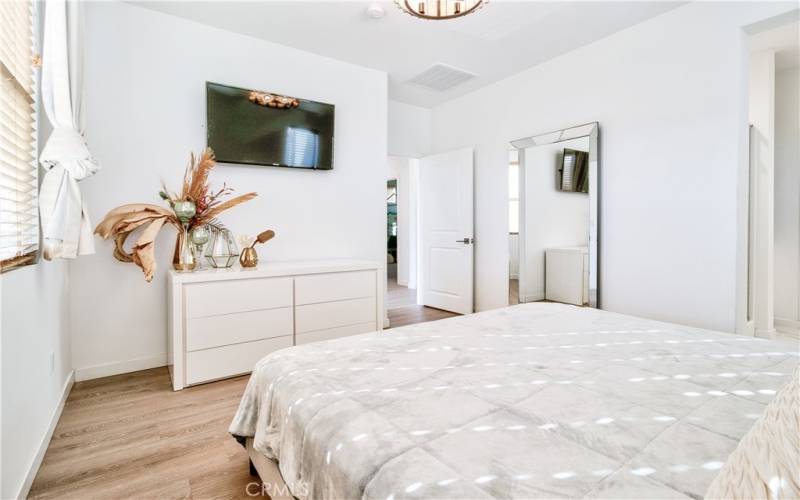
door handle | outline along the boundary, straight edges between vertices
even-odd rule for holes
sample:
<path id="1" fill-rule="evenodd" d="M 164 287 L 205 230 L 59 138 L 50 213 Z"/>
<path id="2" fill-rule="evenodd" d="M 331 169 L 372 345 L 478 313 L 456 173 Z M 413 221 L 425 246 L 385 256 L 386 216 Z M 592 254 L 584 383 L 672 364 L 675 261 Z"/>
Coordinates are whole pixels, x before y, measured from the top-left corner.
<path id="1" fill-rule="evenodd" d="M 456 244 L 457 243 L 469 244 L 474 243 L 474 239 L 472 238 L 464 238 L 461 240 L 456 240 Z"/>

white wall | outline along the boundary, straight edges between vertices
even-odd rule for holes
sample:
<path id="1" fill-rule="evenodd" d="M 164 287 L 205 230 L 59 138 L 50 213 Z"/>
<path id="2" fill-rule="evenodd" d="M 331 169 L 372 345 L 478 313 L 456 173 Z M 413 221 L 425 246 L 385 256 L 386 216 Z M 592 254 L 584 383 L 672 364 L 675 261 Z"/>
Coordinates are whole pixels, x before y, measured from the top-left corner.
<path id="1" fill-rule="evenodd" d="M 0 498 L 15 498 L 20 492 L 28 473 L 37 457 L 70 377 L 71 368 L 67 263 L 63 262 L 41 263 L 5 273 L 0 279 L 2 308 L 2 323 L 0 330 L 2 361 L 2 402 L 2 427 L 0 440 L 2 444 L 2 472 Z"/>
<path id="2" fill-rule="evenodd" d="M 259 249 L 261 262 L 329 258 L 366 258 L 385 263 L 385 196 L 387 141 L 387 76 L 383 73 L 173 17 L 126 3 L 90 2 L 87 9 L 86 100 L 88 142 L 105 169 L 81 184 L 96 224 L 109 209 L 130 202 L 161 203 L 157 195 L 161 178 L 177 189 L 190 151 L 199 151 L 205 144 L 205 81 L 269 90 L 336 105 L 335 165 L 333 171 L 306 171 L 298 169 L 219 165 L 212 177 L 212 185 L 228 184 L 239 192 L 258 191 L 259 198 L 223 214 L 220 219 L 236 234 L 254 234 L 266 228 L 274 229 L 277 237 Z M 71 268 L 73 359 L 78 379 L 164 364 L 166 348 L 165 275 L 170 266 L 174 234 L 169 228 L 158 238 L 157 257 L 159 268 L 152 283 L 146 284 L 139 268 L 113 259 L 111 242 L 97 241 L 98 254 L 77 260 Z"/>
<path id="3" fill-rule="evenodd" d="M 388 151 L 389 155 L 417 158 L 430 154 L 432 149 L 431 134 L 431 110 L 426 108 L 390 100 L 388 104 Z"/>
<path id="4" fill-rule="evenodd" d="M 72 380 L 72 370 L 69 315 L 69 288 L 68 265 L 66 261 L 49 262 L 41 260 L 36 265 L 23 267 L 0 275 L 0 499 L 23 497 L 30 486 L 49 440 L 50 435 Z M 43 145 L 51 129 L 40 109 L 38 145 Z"/>
<path id="5" fill-rule="evenodd" d="M 800 74 L 797 67 L 777 72 L 775 80 L 775 178 L 774 216 L 775 294 L 774 312 L 776 320 L 790 321 L 795 330 L 800 329 Z"/>
<path id="6" fill-rule="evenodd" d="M 557 170 L 560 166 L 561 154 L 565 147 L 589 152 L 589 138 L 585 137 L 564 142 L 527 148 L 523 154 L 525 210 L 523 235 L 525 239 L 525 255 L 524 274 L 520 281 L 520 302 L 545 300 L 545 251 L 549 248 L 579 246 L 588 246 L 589 196 L 583 193 L 563 192 L 557 190 Z"/>
<path id="7" fill-rule="evenodd" d="M 508 278 L 507 191 L 507 141 L 594 120 L 600 123 L 601 175 L 600 270 L 602 304 L 604 309 L 733 332 L 742 245 L 736 222 L 742 219 L 740 184 L 746 159 L 746 65 L 743 27 L 797 7 L 792 3 L 722 3 L 696 2 L 681 7 L 433 109 L 433 142 L 438 152 L 472 145 L 475 149 L 476 276 L 475 283 L 477 309 L 482 310 L 506 305 Z"/>

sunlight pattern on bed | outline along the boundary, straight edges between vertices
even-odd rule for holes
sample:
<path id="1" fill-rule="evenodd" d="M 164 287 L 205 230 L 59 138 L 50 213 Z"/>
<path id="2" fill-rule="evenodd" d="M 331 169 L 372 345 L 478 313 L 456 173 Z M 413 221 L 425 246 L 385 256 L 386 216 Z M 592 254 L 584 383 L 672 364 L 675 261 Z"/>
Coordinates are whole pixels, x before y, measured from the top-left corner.
<path id="1" fill-rule="evenodd" d="M 308 491 L 308 498 L 519 498 L 542 497 L 630 498 L 642 497 L 678 498 L 702 496 L 730 453 L 798 364 L 798 350 L 791 345 L 656 322 L 595 310 L 555 304 L 526 304 L 494 311 L 286 349 L 268 356 L 257 364 L 230 430 L 235 436 L 254 437 L 254 449 L 279 462 L 280 471 L 292 491 Z"/>

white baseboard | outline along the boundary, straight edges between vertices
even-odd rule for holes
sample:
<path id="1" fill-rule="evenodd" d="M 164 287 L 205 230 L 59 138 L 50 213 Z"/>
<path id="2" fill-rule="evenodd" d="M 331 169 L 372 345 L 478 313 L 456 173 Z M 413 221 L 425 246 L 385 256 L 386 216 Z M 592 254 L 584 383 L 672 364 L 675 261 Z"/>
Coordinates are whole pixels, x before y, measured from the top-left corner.
<path id="1" fill-rule="evenodd" d="M 774 328 L 770 330 L 760 330 L 756 329 L 754 333 L 754 337 L 761 338 L 770 340 L 774 340 L 777 332 L 778 331 Z"/>
<path id="2" fill-rule="evenodd" d="M 774 325 L 778 332 L 790 335 L 796 337 L 800 338 L 800 321 L 788 319 L 778 318 L 774 318 Z"/>
<path id="3" fill-rule="evenodd" d="M 152 355 L 123 361 L 107 363 L 88 367 L 78 368 L 75 369 L 75 381 L 81 381 L 88 380 L 115 375 L 159 367 L 167 365 L 167 353 L 159 353 Z"/>
<path id="4" fill-rule="evenodd" d="M 524 296 L 520 296 L 520 302 L 532 302 L 541 301 L 545 299 L 545 294 L 542 292 L 538 293 L 531 294 Z"/>
<path id="5" fill-rule="evenodd" d="M 518 279 L 519 277 L 519 275 L 517 274 L 510 274 L 509 277 L 509 279 Z"/>
<path id="6" fill-rule="evenodd" d="M 75 381 L 75 371 L 71 370 L 63 386 L 59 402 L 52 415 L 48 428 L 39 445 L 32 462 L 29 466 L 25 479 L 16 497 L 20 499 L 27 498 L 31 487 L 40 467 L 57 424 L 60 419 L 66 401 Z"/>
<path id="7" fill-rule="evenodd" d="M 399 286 L 408 287 L 408 280 L 403 280 L 397 279 L 397 283 Z"/>

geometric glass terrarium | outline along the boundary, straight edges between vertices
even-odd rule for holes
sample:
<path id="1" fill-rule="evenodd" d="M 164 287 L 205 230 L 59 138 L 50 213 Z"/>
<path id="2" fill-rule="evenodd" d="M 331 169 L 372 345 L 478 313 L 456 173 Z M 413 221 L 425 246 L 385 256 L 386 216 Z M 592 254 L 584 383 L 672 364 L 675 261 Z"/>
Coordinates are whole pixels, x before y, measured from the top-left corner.
<path id="1" fill-rule="evenodd" d="M 235 263 L 239 256 L 238 248 L 229 230 L 225 229 L 212 229 L 210 240 L 206 248 L 206 258 L 211 265 L 216 268 L 226 268 L 230 267 Z"/>

